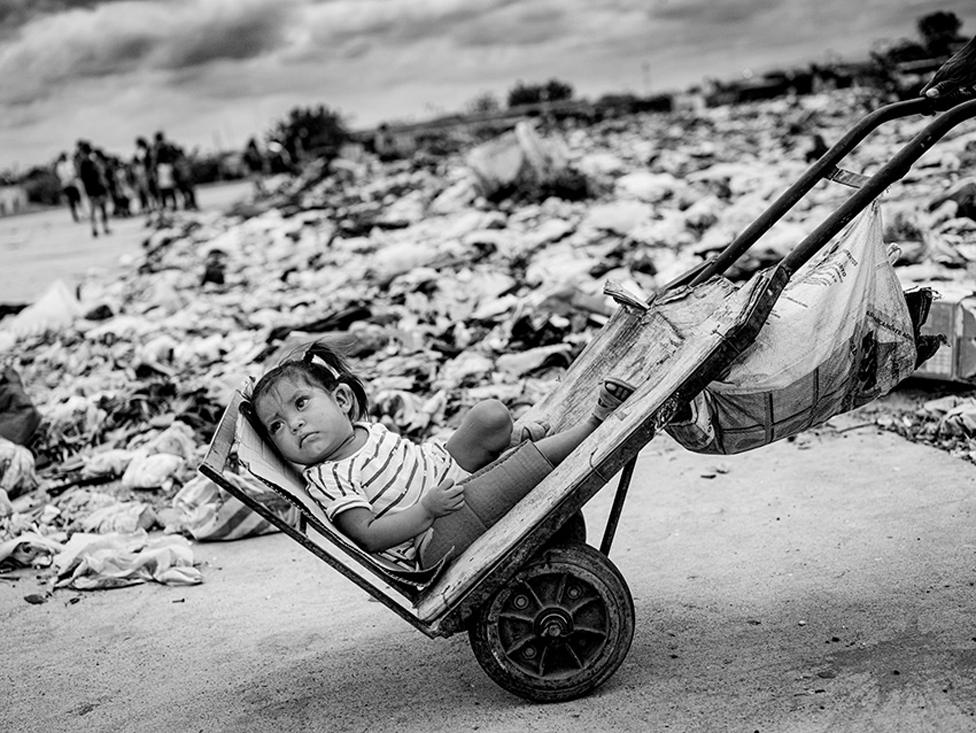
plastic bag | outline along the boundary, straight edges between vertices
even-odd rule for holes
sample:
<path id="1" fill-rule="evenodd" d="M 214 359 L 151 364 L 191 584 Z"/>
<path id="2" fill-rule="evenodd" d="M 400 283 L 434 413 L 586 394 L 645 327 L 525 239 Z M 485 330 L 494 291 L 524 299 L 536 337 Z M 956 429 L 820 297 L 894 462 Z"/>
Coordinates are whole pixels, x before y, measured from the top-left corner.
<path id="1" fill-rule="evenodd" d="M 34 456 L 28 449 L 0 437 L 0 489 L 4 490 L 12 498 L 27 493 L 37 487 L 39 483 L 35 468 Z"/>
<path id="2" fill-rule="evenodd" d="M 882 238 L 880 208 L 876 202 L 845 228 L 832 245 L 824 249 L 793 276 L 754 342 L 739 355 L 721 381 L 715 381 L 693 400 L 691 417 L 669 425 L 668 432 L 685 447 L 696 452 L 732 454 L 755 448 L 797 433 L 883 395 L 914 371 L 917 355 L 912 318 L 898 280 L 887 257 Z"/>
<path id="3" fill-rule="evenodd" d="M 79 521 L 83 531 L 91 533 L 105 534 L 114 532 L 123 533 L 131 533 L 141 529 L 146 530 L 150 529 L 156 520 L 154 511 L 150 505 L 143 502 L 131 501 L 127 502 L 119 502 L 109 506 L 98 508 Z"/>
<path id="4" fill-rule="evenodd" d="M 467 164 L 476 177 L 481 191 L 488 196 L 521 185 L 536 185 L 554 181 L 565 172 L 568 166 L 568 157 L 564 146 L 540 137 L 530 124 L 523 121 L 516 124 L 514 129 L 471 150 L 466 159 Z"/>
<path id="5" fill-rule="evenodd" d="M 12 367 L 7 367 L 0 372 L 0 436 L 20 445 L 27 445 L 41 421 L 41 416 L 24 390 L 19 374 Z"/>
<path id="6" fill-rule="evenodd" d="M 145 449 L 140 449 L 134 453 L 122 476 L 121 482 L 123 487 L 135 489 L 155 489 L 168 487 L 173 481 L 178 471 L 183 467 L 185 460 L 182 456 L 166 453 L 148 454 Z"/>
<path id="7" fill-rule="evenodd" d="M 83 314 L 83 308 L 73 292 L 64 281 L 58 280 L 51 285 L 37 301 L 15 315 L 4 320 L 0 328 L 16 337 L 20 337 L 43 333 L 49 330 L 58 330 L 71 324 Z"/>
<path id="8" fill-rule="evenodd" d="M 203 476 L 197 476 L 186 484 L 173 499 L 173 506 L 180 514 L 183 528 L 199 541 L 234 540 L 278 531 L 277 527 L 254 512 L 239 500 Z M 224 476 L 238 482 L 239 487 L 262 499 L 262 503 L 274 509 L 290 524 L 297 525 L 298 513 L 296 509 L 279 498 L 269 490 L 259 489 L 238 475 L 229 473 Z"/>

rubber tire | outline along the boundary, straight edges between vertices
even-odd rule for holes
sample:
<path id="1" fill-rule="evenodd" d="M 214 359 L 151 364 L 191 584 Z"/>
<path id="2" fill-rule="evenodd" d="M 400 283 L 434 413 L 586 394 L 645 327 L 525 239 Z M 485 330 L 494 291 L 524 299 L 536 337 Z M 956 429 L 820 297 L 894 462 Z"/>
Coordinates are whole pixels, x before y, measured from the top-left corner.
<path id="1" fill-rule="evenodd" d="M 502 688 L 533 702 L 561 702 L 581 697 L 609 679 L 626 657 L 633 639 L 635 614 L 632 596 L 624 578 L 610 560 L 596 549 L 583 544 L 570 544 L 545 549 L 521 569 L 507 586 L 500 589 L 480 607 L 469 629 L 469 638 L 475 657 L 488 676 Z M 544 662 L 551 662 L 550 670 L 543 669 Z"/>

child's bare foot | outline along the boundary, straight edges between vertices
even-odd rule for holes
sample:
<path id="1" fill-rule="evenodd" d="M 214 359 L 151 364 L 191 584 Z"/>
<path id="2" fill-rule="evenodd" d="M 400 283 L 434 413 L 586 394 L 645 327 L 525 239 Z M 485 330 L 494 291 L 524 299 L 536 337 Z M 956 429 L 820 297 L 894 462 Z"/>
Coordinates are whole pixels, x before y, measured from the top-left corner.
<path id="1" fill-rule="evenodd" d="M 615 410 L 637 389 L 625 381 L 614 378 L 607 378 L 601 386 L 596 406 L 592 414 L 598 421 L 603 422 Z"/>

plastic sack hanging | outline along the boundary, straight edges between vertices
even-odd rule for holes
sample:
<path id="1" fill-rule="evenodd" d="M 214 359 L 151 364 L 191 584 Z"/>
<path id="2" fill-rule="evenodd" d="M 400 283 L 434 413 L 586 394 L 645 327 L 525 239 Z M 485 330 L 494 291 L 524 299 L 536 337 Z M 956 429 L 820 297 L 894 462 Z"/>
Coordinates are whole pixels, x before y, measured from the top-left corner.
<path id="1" fill-rule="evenodd" d="M 666 431 L 687 449 L 703 453 L 736 454 L 788 437 L 884 395 L 915 370 L 917 357 L 913 323 L 901 287 L 887 256 L 882 239 L 880 208 L 876 202 L 846 227 L 831 246 L 822 251 L 795 274 L 778 300 L 757 338 L 732 364 L 722 380 L 713 382 L 692 401 L 690 418 L 669 424 Z"/>

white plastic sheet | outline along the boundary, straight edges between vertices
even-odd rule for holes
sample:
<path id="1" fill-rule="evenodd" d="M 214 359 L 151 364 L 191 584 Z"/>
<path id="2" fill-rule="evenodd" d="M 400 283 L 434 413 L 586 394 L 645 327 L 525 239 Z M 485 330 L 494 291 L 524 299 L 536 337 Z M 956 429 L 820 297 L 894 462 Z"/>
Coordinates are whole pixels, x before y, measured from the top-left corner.
<path id="1" fill-rule="evenodd" d="M 189 541 L 180 536 L 168 535 L 152 538 L 143 529 L 132 533 L 101 534 L 75 533 L 53 559 L 58 571 L 57 587 L 69 587 L 81 590 L 108 589 L 153 581 L 169 585 L 194 585 L 202 582 L 202 574 L 193 564 L 193 554 Z"/>

